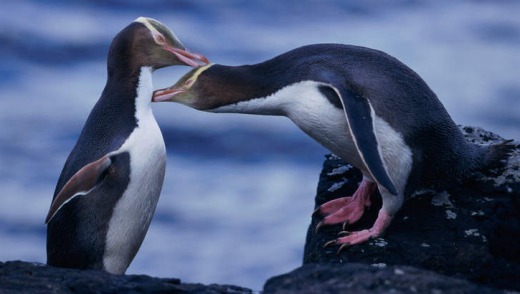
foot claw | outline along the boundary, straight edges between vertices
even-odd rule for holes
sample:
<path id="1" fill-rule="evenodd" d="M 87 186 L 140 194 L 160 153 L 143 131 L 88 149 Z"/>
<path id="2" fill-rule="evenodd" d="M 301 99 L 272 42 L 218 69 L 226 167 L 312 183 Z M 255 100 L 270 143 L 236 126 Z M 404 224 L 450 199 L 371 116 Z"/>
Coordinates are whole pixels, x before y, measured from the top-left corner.
<path id="1" fill-rule="evenodd" d="M 337 240 L 333 240 L 326 242 L 323 246 L 323 248 L 325 248 L 329 246 L 333 246 L 337 244 Z"/>
<path id="2" fill-rule="evenodd" d="M 315 229 L 315 233 L 318 233 L 320 229 L 324 224 L 323 221 L 320 221 L 317 225 Z"/>
<path id="3" fill-rule="evenodd" d="M 344 243 L 346 244 L 342 244 L 338 250 L 337 253 L 337 255 L 339 255 L 343 249 L 349 249 L 347 248 L 351 245 L 348 243 Z"/>
<path id="4" fill-rule="evenodd" d="M 321 206 L 320 206 L 314 210 L 311 216 L 314 217 L 317 215 L 321 214 L 320 213 Z"/>
<path id="5" fill-rule="evenodd" d="M 347 236 L 336 238 L 336 244 L 339 245 L 343 244 L 338 252 L 342 250 L 348 246 L 359 244 L 380 236 L 391 222 L 392 218 L 384 209 L 381 209 L 375 222 L 372 228 L 359 231 L 347 232 L 340 232 L 340 234 L 348 234 Z"/>
<path id="6" fill-rule="evenodd" d="M 341 230 L 338 234 L 338 235 L 343 236 L 347 236 L 351 234 L 352 232 L 344 230 L 342 232 Z"/>
<path id="7" fill-rule="evenodd" d="M 349 224 L 348 220 L 344 222 L 343 221 L 342 230 L 342 231 L 346 231 L 346 228 Z"/>

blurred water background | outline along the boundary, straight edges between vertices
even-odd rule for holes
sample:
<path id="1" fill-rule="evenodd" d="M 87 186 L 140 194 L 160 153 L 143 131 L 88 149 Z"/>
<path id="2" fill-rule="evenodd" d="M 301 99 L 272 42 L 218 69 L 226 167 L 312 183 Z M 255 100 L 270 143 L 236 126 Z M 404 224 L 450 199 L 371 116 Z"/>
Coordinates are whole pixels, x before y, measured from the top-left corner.
<path id="1" fill-rule="evenodd" d="M 259 62 L 301 45 L 328 42 L 352 44 L 376 48 L 395 56 L 420 74 L 437 94 L 457 123 L 482 126 L 507 138 L 520 138 L 520 2 L 488 0 L 309 1 L 294 0 L 286 1 L 167 1 L 78 0 L 70 1 L 3 0 L 0 5 L 0 259 L 45 262 L 45 227 L 43 223 L 61 168 L 78 135 L 87 116 L 103 89 L 106 75 L 105 57 L 112 37 L 138 16 L 154 17 L 170 27 L 191 51 L 203 53 L 213 62 L 234 65 Z M 144 243 L 128 272 L 165 277 L 177 277 L 186 282 L 231 283 L 259 290 L 268 277 L 289 271 L 301 264 L 304 240 L 313 207 L 313 199 L 325 150 L 309 139 L 285 118 L 203 113 L 170 103 L 153 106 L 164 135 L 168 151 L 168 165 L 165 183 L 156 214 Z M 154 75 L 155 88 L 168 86 L 188 70 L 185 66 L 158 70 Z"/>

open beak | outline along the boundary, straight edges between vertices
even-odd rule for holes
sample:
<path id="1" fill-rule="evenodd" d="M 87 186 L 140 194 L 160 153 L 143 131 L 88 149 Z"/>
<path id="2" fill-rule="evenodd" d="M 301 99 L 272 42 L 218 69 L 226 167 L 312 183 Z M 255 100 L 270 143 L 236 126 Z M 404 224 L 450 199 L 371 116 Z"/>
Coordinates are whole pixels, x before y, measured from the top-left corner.
<path id="1" fill-rule="evenodd" d="M 172 88 L 167 88 L 154 91 L 152 98 L 152 102 L 160 102 L 171 101 L 174 96 L 180 93 L 184 92 L 184 90 L 179 88 L 175 88 L 171 87 Z"/>
<path id="2" fill-rule="evenodd" d="M 170 47 L 164 47 L 164 49 L 174 54 L 180 61 L 186 65 L 194 67 L 198 67 L 202 65 L 201 63 L 205 64 L 209 64 L 209 60 L 204 56 L 200 54 L 189 52 L 186 50 Z"/>

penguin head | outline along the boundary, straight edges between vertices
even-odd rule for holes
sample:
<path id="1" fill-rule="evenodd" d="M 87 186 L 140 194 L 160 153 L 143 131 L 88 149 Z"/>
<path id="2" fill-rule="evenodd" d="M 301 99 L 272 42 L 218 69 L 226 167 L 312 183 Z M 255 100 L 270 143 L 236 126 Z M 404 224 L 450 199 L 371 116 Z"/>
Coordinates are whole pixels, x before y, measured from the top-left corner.
<path id="1" fill-rule="evenodd" d="M 144 17 L 139 17 L 120 32 L 113 40 L 110 49 L 109 55 L 114 55 L 125 56 L 122 58 L 111 58 L 120 66 L 123 61 L 131 67 L 138 68 L 147 66 L 156 69 L 173 65 L 186 65 L 196 67 L 210 62 L 204 56 L 196 53 L 189 52 L 171 30 L 163 24 L 155 19 Z"/>
<path id="2" fill-rule="evenodd" d="M 204 73 L 215 64 L 209 64 L 205 66 L 193 69 L 178 80 L 173 86 L 154 91 L 152 101 L 155 102 L 177 102 L 199 110 L 209 110 L 216 107 L 216 92 L 220 91 L 219 83 Z"/>

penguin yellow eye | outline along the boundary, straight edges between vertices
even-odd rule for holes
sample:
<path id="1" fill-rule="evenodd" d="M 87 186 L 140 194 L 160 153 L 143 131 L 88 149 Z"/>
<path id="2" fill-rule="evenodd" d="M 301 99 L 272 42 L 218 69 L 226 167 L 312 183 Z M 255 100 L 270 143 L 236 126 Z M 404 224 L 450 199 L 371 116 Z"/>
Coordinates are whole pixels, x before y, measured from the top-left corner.
<path id="1" fill-rule="evenodd" d="M 163 35 L 161 34 L 154 34 L 154 39 L 157 44 L 162 45 L 166 43 L 166 41 Z"/>
<path id="2" fill-rule="evenodd" d="M 195 81 L 194 79 L 190 79 L 186 81 L 184 86 L 187 87 L 191 87 Z"/>

